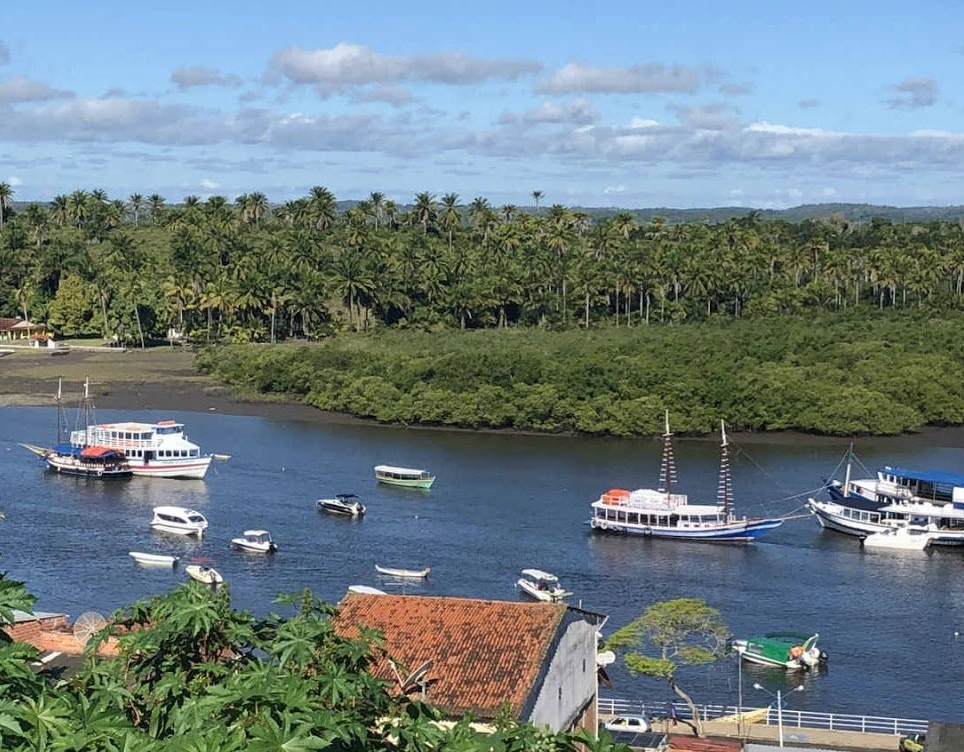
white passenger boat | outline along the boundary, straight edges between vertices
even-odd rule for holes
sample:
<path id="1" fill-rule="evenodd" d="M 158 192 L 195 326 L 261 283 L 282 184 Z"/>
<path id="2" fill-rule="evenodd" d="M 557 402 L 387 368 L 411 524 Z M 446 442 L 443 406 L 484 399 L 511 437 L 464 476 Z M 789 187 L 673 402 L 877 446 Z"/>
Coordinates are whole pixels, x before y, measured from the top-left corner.
<path id="1" fill-rule="evenodd" d="M 208 522 L 202 514 L 192 509 L 174 506 L 159 506 L 153 508 L 153 517 L 150 524 L 153 530 L 181 535 L 201 537 L 208 526 Z"/>
<path id="2" fill-rule="evenodd" d="M 222 584 L 224 580 L 221 574 L 214 568 L 203 565 L 192 564 L 185 567 L 185 572 L 193 579 L 204 584 L 215 586 Z"/>
<path id="3" fill-rule="evenodd" d="M 385 465 L 379 465 L 374 468 L 377 481 L 385 484 L 424 489 L 429 489 L 435 481 L 435 476 L 426 470 Z"/>
<path id="4" fill-rule="evenodd" d="M 862 539 L 863 546 L 867 548 L 878 548 L 900 550 L 923 550 L 932 544 L 936 533 L 929 532 L 907 526 L 895 526 L 868 535 Z"/>
<path id="5" fill-rule="evenodd" d="M 126 422 L 88 425 L 85 429 L 71 431 L 69 444 L 76 446 L 98 445 L 122 451 L 126 457 L 132 472 L 136 476 L 190 479 L 200 479 L 204 477 L 214 456 L 202 454 L 199 446 L 186 438 L 184 424 L 173 420 L 163 420 L 156 423 Z"/>
<path id="6" fill-rule="evenodd" d="M 143 552 L 132 551 L 128 553 L 134 560 L 138 564 L 146 566 L 169 567 L 173 567 L 177 565 L 179 557 L 171 555 L 152 554 Z"/>
<path id="7" fill-rule="evenodd" d="M 645 488 L 634 490 L 610 489 L 591 504 L 592 515 L 589 521 L 593 531 L 692 541 L 750 543 L 766 532 L 780 526 L 784 520 L 778 518 L 739 518 L 734 514 L 732 482 L 728 460 L 728 445 L 724 426 L 721 421 L 721 457 L 717 504 L 691 504 L 686 495 L 674 492 L 677 482 L 672 440 L 667 413 L 658 489 Z"/>
<path id="8" fill-rule="evenodd" d="M 529 568 L 522 570 L 523 577 L 517 581 L 517 586 L 524 592 L 535 599 L 546 602 L 558 602 L 571 595 L 572 593 L 564 589 L 555 575 L 538 569 Z"/>
<path id="9" fill-rule="evenodd" d="M 376 564 L 375 567 L 378 573 L 387 576 L 407 578 L 424 578 L 428 576 L 430 572 L 430 567 L 418 570 L 390 567 L 382 567 Z"/>
<path id="10" fill-rule="evenodd" d="M 366 509 L 356 494 L 336 494 L 334 498 L 317 499 L 316 504 L 317 508 L 321 511 L 331 514 L 356 518 L 364 516 Z"/>
<path id="11" fill-rule="evenodd" d="M 921 471 L 891 466 L 881 467 L 873 478 L 852 479 L 852 462 L 858 462 L 851 447 L 846 456 L 846 471 L 842 482 L 832 478 L 824 484 L 830 499 L 808 499 L 808 507 L 823 528 L 862 538 L 903 527 L 912 532 L 929 534 L 929 545 L 964 546 L 964 475 L 938 470 Z M 914 547 L 919 541 L 907 541 L 907 546 Z M 889 539 L 878 538 L 874 541 L 894 542 Z"/>
<path id="12" fill-rule="evenodd" d="M 267 530 L 245 530 L 242 537 L 233 538 L 230 543 L 230 547 L 234 549 L 257 553 L 271 553 L 277 550 L 278 547 Z"/>

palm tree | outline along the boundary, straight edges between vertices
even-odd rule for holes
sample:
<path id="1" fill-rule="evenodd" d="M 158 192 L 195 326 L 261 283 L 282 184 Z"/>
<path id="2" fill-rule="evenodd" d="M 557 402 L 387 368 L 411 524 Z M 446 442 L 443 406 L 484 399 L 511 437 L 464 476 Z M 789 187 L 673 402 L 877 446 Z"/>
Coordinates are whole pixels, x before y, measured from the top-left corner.
<path id="1" fill-rule="evenodd" d="M 2 230 L 4 218 L 6 211 L 12 207 L 12 198 L 14 194 L 14 190 L 10 184 L 6 182 L 0 182 L 0 230 Z"/>
<path id="2" fill-rule="evenodd" d="M 539 190 L 535 190 L 532 192 L 532 196 L 535 202 L 536 214 L 540 213 L 539 212 L 539 202 L 543 196 L 543 192 Z"/>
<path id="3" fill-rule="evenodd" d="M 310 191 L 306 209 L 307 217 L 317 229 L 325 230 L 331 228 L 335 221 L 337 214 L 337 202 L 333 193 L 325 187 L 315 186 Z"/>
<path id="4" fill-rule="evenodd" d="M 369 198 L 369 202 L 375 223 L 375 230 L 378 231 L 379 221 L 383 212 L 385 204 L 385 195 L 379 192 L 372 192 Z"/>
<path id="5" fill-rule="evenodd" d="M 151 219 L 154 224 L 160 224 L 165 206 L 165 199 L 160 195 L 155 193 L 148 197 L 148 205 Z"/>
<path id="6" fill-rule="evenodd" d="M 454 232 L 461 224 L 462 219 L 458 204 L 459 196 L 454 193 L 448 193 L 443 196 L 441 200 L 443 210 L 441 218 L 441 222 L 443 226 L 448 232 L 448 240 L 449 250 L 451 252 Z"/>
<path id="7" fill-rule="evenodd" d="M 423 192 L 416 195 L 414 204 L 411 213 L 412 220 L 422 225 L 424 234 L 428 234 L 428 229 L 430 225 L 434 225 L 437 220 L 437 211 L 435 203 L 435 198 L 430 192 Z"/>
<path id="8" fill-rule="evenodd" d="M 130 195 L 128 200 L 132 213 L 135 226 L 138 226 L 139 222 L 139 215 L 144 203 L 144 198 L 142 194 L 136 193 Z"/>

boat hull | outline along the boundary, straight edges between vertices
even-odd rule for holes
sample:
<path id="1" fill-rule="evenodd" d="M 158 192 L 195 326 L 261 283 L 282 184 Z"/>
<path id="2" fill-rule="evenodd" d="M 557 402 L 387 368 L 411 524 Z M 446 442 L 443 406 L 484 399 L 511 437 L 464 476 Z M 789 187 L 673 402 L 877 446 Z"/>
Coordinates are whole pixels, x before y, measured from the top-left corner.
<path id="1" fill-rule="evenodd" d="M 866 515 L 862 514 L 862 510 L 833 501 L 827 501 L 810 499 L 807 506 L 822 528 L 864 539 L 876 533 L 887 533 L 895 528 L 897 521 L 884 521 L 878 522 L 867 519 L 871 512 Z M 930 545 L 953 546 L 964 546 L 964 531 L 933 529 L 924 530 L 930 536 Z"/>
<path id="2" fill-rule="evenodd" d="M 565 591 L 552 591 L 541 589 L 536 585 L 529 581 L 524 579 L 517 580 L 517 585 L 522 592 L 527 596 L 542 602 L 553 603 L 561 602 L 566 597 L 571 594 Z"/>
<path id="3" fill-rule="evenodd" d="M 427 577 L 430 571 L 430 567 L 420 570 L 413 570 L 387 567 L 383 567 L 376 565 L 376 569 L 378 573 L 386 576 L 418 579 Z"/>
<path id="4" fill-rule="evenodd" d="M 767 532 L 782 525 L 783 519 L 756 519 L 742 520 L 701 527 L 677 527 L 623 523 L 593 517 L 589 522 L 594 532 L 641 536 L 661 539 L 682 540 L 701 542 L 750 544 Z"/>
<path id="5" fill-rule="evenodd" d="M 328 514 L 345 517 L 356 518 L 364 516 L 366 510 L 363 505 L 353 506 L 346 505 L 336 502 L 328 502 L 323 500 L 317 502 L 317 508 L 321 511 Z"/>
<path id="6" fill-rule="evenodd" d="M 425 489 L 430 489 L 434 482 L 435 478 L 425 479 L 395 479 L 378 477 L 378 482 L 388 485 L 410 488 Z"/>
<path id="7" fill-rule="evenodd" d="M 141 477 L 150 477 L 176 479 L 203 479 L 214 457 L 206 456 L 196 460 L 168 462 L 161 460 L 153 460 L 147 463 L 129 459 L 132 474 Z"/>
<path id="8" fill-rule="evenodd" d="M 149 566 L 166 567 L 170 568 L 176 566 L 179 557 L 167 555 L 152 554 L 140 552 L 129 552 L 129 556 L 131 556 L 138 565 Z"/>
<path id="9" fill-rule="evenodd" d="M 161 523 L 151 522 L 151 528 L 156 531 L 184 536 L 195 536 L 199 538 L 203 536 L 203 530 L 195 527 L 184 527 L 168 523 Z"/>
<path id="10" fill-rule="evenodd" d="M 214 586 L 219 585 L 223 583 L 223 577 L 213 568 L 196 565 L 190 565 L 185 568 L 186 573 L 194 580 L 203 584 Z"/>
<path id="11" fill-rule="evenodd" d="M 46 458 L 47 467 L 49 471 L 64 475 L 102 480 L 125 479 L 132 477 L 132 469 L 123 467 L 110 467 L 98 466 L 94 464 L 81 462 L 72 457 L 63 457 L 51 455 Z"/>
<path id="12" fill-rule="evenodd" d="M 234 549 L 250 553 L 255 553 L 264 554 L 273 553 L 278 549 L 275 543 L 263 544 L 256 544 L 235 539 L 230 542 L 230 547 Z"/>

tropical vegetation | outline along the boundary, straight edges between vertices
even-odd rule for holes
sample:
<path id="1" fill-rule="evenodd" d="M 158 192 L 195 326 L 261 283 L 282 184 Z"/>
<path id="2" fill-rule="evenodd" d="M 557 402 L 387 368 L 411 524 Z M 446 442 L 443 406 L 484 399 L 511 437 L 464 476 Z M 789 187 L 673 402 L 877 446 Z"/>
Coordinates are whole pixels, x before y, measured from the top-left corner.
<path id="1" fill-rule="evenodd" d="M 964 422 L 964 395 L 953 377 L 964 361 L 956 331 L 964 320 L 964 224 L 938 220 L 899 224 L 882 218 L 849 222 L 840 215 L 791 223 L 752 212 L 713 224 L 701 221 L 671 224 L 657 214 L 643 224 L 628 210 L 597 217 L 555 203 L 544 207 L 542 191 L 533 191 L 534 210 L 423 192 L 402 207 L 378 191 L 346 208 L 322 185 L 296 200 L 274 205 L 258 191 L 235 198 L 188 196 L 175 206 L 156 193 L 113 200 L 100 190 L 79 190 L 14 210 L 12 187 L 0 183 L 0 314 L 39 320 L 64 337 L 91 335 L 139 347 L 164 339 L 203 344 L 325 342 L 321 347 L 259 355 L 207 354 L 204 368 L 255 392 L 287 392 L 321 407 L 394 422 L 625 435 L 654 432 L 664 408 L 678 413 L 682 431 L 710 432 L 721 417 L 746 430 L 795 429 L 834 434 L 895 433 Z"/>

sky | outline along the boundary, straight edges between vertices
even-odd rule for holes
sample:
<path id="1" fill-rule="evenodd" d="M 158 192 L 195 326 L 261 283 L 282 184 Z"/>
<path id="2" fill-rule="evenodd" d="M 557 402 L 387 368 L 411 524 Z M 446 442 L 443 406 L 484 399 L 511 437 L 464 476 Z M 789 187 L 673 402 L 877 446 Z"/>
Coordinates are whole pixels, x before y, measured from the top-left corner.
<path id="1" fill-rule="evenodd" d="M 490 2 L 272 0 L 130 2 L 37 0 L 0 5 L 0 181 L 12 185 L 15 201 L 42 201 L 77 190 L 104 189 L 112 199 L 157 193 L 173 204 L 189 195 L 234 197 L 258 190 L 275 204 L 307 195 L 313 186 L 325 186 L 340 200 L 360 200 L 377 191 L 404 206 L 420 192 L 457 194 L 464 205 L 479 195 L 498 205 L 532 206 L 538 190 L 541 205 L 637 208 L 742 206 L 762 209 L 842 202 L 911 206 L 964 204 L 964 4 L 958 0 L 765 2 L 692 0 L 656 3 L 639 0 Z"/>

